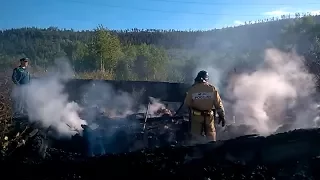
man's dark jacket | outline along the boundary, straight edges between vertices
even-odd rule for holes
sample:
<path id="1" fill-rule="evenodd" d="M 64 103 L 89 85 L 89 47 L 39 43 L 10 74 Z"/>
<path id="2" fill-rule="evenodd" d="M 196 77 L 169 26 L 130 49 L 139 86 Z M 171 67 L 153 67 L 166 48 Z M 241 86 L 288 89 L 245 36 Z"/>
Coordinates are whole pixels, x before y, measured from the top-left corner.
<path id="1" fill-rule="evenodd" d="M 17 85 L 24 85 L 29 83 L 30 81 L 30 73 L 25 69 L 27 68 L 24 68 L 20 66 L 16 68 L 13 71 L 12 77 L 12 81 Z"/>

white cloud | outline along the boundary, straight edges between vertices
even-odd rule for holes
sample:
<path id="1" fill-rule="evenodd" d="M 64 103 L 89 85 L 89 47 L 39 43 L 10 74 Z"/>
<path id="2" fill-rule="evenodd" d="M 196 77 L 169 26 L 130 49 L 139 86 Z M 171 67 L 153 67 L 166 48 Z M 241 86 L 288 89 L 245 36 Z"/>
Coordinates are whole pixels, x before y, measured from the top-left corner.
<path id="1" fill-rule="evenodd" d="M 271 11 L 261 13 L 265 18 L 276 17 L 274 18 L 279 18 L 283 15 L 291 15 L 291 17 L 295 17 L 296 12 L 301 14 L 304 13 L 312 15 L 320 15 L 320 9 L 313 10 L 307 9 L 302 10 L 297 8 L 284 7 L 286 8 L 276 9 L 275 9 Z M 219 29 L 225 27 L 230 27 L 244 25 L 246 20 L 248 22 L 253 20 L 255 19 L 241 19 L 243 20 L 238 20 L 230 21 L 229 23 L 225 23 L 217 24 L 213 27 L 207 28 L 204 30 L 211 30 L 216 28 Z M 260 18 L 262 17 L 258 18 L 256 19 L 262 19 Z"/>
<path id="2" fill-rule="evenodd" d="M 263 15 L 271 17 L 280 17 L 282 15 L 290 15 L 288 14 L 294 15 L 296 13 L 306 13 L 312 15 L 320 15 L 320 10 L 297 10 L 287 11 L 283 9 L 279 9 L 279 10 L 270 11 L 268 12 L 264 12 Z"/>
<path id="3" fill-rule="evenodd" d="M 263 15 L 277 17 L 283 15 L 293 14 L 292 13 L 292 12 L 281 10 L 273 10 L 275 11 L 271 11 L 263 13 Z"/>
<path id="4" fill-rule="evenodd" d="M 320 10 L 316 10 L 312 11 L 307 11 L 310 12 L 311 15 L 320 15 Z"/>
<path id="5" fill-rule="evenodd" d="M 245 23 L 243 21 L 235 20 L 233 23 L 234 25 L 239 26 L 240 25 L 244 25 Z"/>

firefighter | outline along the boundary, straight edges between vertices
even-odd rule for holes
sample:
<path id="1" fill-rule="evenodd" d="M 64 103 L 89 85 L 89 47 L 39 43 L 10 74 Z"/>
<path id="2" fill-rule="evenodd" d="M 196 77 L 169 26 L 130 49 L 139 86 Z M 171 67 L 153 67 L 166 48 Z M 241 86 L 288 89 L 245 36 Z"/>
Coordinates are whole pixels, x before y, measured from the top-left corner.
<path id="1" fill-rule="evenodd" d="M 190 127 L 191 135 L 193 140 L 199 140 L 203 138 L 203 132 L 207 139 L 212 141 L 216 141 L 216 132 L 214 124 L 215 116 L 216 112 L 219 116 L 219 124 L 221 123 L 223 128 L 225 125 L 225 113 L 221 98 L 216 88 L 212 85 L 208 83 L 209 77 L 207 71 L 200 71 L 194 81 L 195 81 L 191 88 L 188 91 L 185 100 L 185 105 L 189 108 L 190 112 L 190 123 L 191 129 Z"/>

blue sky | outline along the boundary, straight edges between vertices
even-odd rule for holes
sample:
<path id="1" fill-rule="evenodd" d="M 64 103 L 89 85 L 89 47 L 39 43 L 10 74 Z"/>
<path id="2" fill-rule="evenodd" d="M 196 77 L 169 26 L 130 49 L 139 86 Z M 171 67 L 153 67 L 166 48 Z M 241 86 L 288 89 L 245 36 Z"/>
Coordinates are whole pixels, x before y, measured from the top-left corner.
<path id="1" fill-rule="evenodd" d="M 203 30 L 208 29 L 219 28 L 230 25 L 240 24 L 246 21 L 266 18 L 269 16 L 278 16 L 284 13 L 309 12 L 320 14 L 320 1 L 316 0 L 306 0 L 302 2 L 301 0 L 271 0 L 267 1 L 257 0 L 5 0 L 1 2 L 0 11 L 0 29 L 16 28 L 29 26 L 44 27 L 55 26 L 61 28 L 72 28 L 76 30 L 89 29 L 95 28 L 98 24 L 102 24 L 110 29 L 126 29 L 135 28 L 144 29 L 148 28 L 161 29 L 178 29 L 182 30 L 195 29 L 199 29 Z"/>

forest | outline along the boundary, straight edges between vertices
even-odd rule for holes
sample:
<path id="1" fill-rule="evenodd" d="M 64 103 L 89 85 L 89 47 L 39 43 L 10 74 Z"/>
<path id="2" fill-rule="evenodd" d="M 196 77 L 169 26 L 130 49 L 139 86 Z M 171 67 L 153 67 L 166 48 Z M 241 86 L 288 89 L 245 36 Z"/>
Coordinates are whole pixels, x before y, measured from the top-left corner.
<path id="1" fill-rule="evenodd" d="M 276 48 L 286 51 L 294 50 L 306 56 L 312 71 L 316 71 L 320 67 L 317 62 L 320 51 L 320 16 L 312 16 L 307 13 L 302 15 L 297 14 L 293 17 L 284 15 L 279 18 L 271 18 L 267 20 L 261 20 L 254 22 L 248 22 L 244 25 L 206 31 L 184 31 L 147 29 L 143 30 L 136 29 L 115 31 L 101 25 L 93 30 L 77 31 L 52 27 L 41 29 L 34 27 L 30 27 L 0 31 L 0 68 L 11 72 L 13 67 L 18 65 L 18 58 L 27 57 L 31 60 L 30 71 L 34 74 L 47 70 L 53 64 L 55 59 L 63 58 L 69 61 L 77 77 L 86 78 L 129 80 L 163 81 L 182 82 L 191 82 L 196 72 L 203 69 L 208 70 L 214 79 L 216 70 L 226 72 L 236 70 L 249 69 L 263 61 L 264 50 L 268 48 Z"/>

